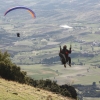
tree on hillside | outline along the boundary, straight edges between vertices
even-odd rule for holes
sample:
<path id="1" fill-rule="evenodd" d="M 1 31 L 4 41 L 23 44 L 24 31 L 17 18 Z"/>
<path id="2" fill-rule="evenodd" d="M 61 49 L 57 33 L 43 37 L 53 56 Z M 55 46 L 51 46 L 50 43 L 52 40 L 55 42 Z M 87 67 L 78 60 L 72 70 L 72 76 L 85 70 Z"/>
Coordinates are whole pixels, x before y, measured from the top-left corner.
<path id="1" fill-rule="evenodd" d="M 11 64 L 11 61 L 9 57 L 11 56 L 7 53 L 7 51 L 3 53 L 0 51 L 0 62 L 2 62 L 6 64 Z"/>
<path id="2" fill-rule="evenodd" d="M 7 52 L 7 51 L 3 53 L 0 51 L 0 75 L 1 77 L 6 79 L 9 80 L 17 81 L 21 83 L 25 83 L 26 79 L 25 81 L 26 73 L 27 72 L 21 71 L 20 67 L 19 67 L 15 64 L 12 63 L 10 59 L 10 56 Z"/>

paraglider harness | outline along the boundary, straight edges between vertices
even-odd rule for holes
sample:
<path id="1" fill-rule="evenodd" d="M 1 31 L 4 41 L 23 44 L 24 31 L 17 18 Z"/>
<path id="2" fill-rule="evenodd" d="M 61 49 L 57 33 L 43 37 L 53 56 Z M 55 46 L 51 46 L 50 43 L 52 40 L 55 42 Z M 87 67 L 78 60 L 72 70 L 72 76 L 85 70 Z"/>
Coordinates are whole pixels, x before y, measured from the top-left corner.
<path id="1" fill-rule="evenodd" d="M 67 62 L 66 63 L 66 58 L 64 54 L 60 52 L 59 55 L 60 59 L 62 63 L 62 64 L 66 64 Z"/>

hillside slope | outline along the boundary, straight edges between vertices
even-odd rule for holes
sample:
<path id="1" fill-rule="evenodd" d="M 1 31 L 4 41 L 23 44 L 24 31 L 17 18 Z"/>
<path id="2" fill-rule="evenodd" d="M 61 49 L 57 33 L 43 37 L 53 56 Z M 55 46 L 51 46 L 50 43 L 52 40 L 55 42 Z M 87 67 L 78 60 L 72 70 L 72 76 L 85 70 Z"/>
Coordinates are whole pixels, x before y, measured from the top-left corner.
<path id="1" fill-rule="evenodd" d="M 64 97 L 60 96 L 62 95 L 54 94 L 52 93 L 47 91 L 32 87 L 24 84 L 20 84 L 12 81 L 7 81 L 3 79 L 0 78 L 0 91 L 1 89 L 0 94 L 0 100 L 75 100 L 70 98 Z M 48 99 L 48 98 L 52 98 L 53 99 Z"/>

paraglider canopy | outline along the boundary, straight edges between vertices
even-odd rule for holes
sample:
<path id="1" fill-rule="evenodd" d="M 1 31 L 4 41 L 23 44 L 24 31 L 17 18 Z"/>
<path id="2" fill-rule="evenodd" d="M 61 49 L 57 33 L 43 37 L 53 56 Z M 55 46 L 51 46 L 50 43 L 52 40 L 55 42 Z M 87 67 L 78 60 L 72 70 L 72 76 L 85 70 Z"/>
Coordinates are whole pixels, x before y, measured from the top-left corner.
<path id="1" fill-rule="evenodd" d="M 5 12 L 4 16 L 10 12 L 17 9 L 25 9 L 29 11 L 33 18 L 35 18 L 36 17 L 34 12 L 30 9 L 26 7 L 19 6 L 11 8 Z"/>
<path id="2" fill-rule="evenodd" d="M 20 37 L 20 33 L 17 33 L 17 37 Z"/>

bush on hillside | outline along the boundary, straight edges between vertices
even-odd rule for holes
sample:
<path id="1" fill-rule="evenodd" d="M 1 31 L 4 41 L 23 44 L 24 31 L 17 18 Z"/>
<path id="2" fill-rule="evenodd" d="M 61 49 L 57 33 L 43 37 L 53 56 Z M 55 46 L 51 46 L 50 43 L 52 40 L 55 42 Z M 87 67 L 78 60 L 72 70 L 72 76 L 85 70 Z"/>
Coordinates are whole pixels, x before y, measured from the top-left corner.
<path id="1" fill-rule="evenodd" d="M 71 97 L 75 99 L 77 98 L 77 94 L 75 89 L 74 88 L 74 87 L 66 85 L 60 85 L 62 86 L 59 85 L 55 82 L 48 79 L 44 80 L 38 80 L 30 79 L 29 84 L 32 86 L 40 88 L 53 92 L 57 94 L 62 94 L 60 95 Z"/>

